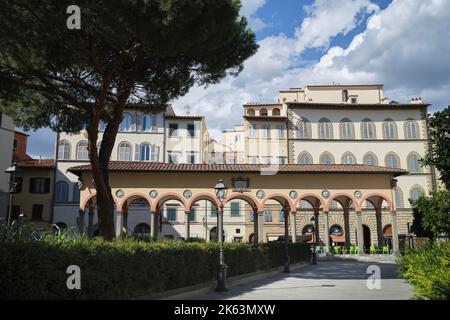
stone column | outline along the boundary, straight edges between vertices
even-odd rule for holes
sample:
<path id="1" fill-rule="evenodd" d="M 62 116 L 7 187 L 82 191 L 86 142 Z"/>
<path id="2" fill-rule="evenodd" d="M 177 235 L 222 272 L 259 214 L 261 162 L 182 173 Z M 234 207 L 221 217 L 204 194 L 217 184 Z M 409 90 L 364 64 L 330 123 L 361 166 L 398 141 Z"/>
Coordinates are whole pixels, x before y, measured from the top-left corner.
<path id="1" fill-rule="evenodd" d="M 330 244 L 329 227 L 329 219 L 328 215 L 329 213 L 328 211 L 324 211 L 324 215 L 325 231 L 325 250 L 328 254 L 330 251 Z"/>
<path id="2" fill-rule="evenodd" d="M 349 214 L 349 207 L 344 207 L 343 211 L 344 223 L 344 227 L 345 243 L 345 247 L 348 249 L 350 246 L 350 233 Z"/>
<path id="3" fill-rule="evenodd" d="M 189 219 L 190 215 L 190 211 L 186 211 L 185 214 L 185 240 L 188 240 L 190 237 L 190 221 Z"/>
<path id="4" fill-rule="evenodd" d="M 381 248 L 383 244 L 383 239 L 382 220 L 382 216 L 381 207 L 377 208 L 375 208 L 376 212 L 376 219 L 377 237 L 378 247 Z"/>
<path id="5" fill-rule="evenodd" d="M 290 218 L 291 235 L 292 239 L 292 243 L 296 243 L 297 234 L 296 219 L 296 212 L 294 211 L 292 211 L 290 215 L 287 216 Z M 287 218 L 286 216 L 285 218 Z"/>
<path id="6" fill-rule="evenodd" d="M 356 214 L 356 221 L 357 241 L 359 254 L 364 254 L 364 240 L 362 222 L 362 215 L 361 211 L 357 211 Z"/>
<path id="7" fill-rule="evenodd" d="M 88 236 L 89 238 L 93 238 L 94 229 L 93 231 L 94 223 L 94 213 L 95 207 L 91 205 L 90 207 L 89 205 L 88 218 Z"/>
<path id="8" fill-rule="evenodd" d="M 315 239 L 314 245 L 319 245 L 320 234 L 319 229 L 319 211 L 320 209 L 316 207 L 314 207 L 314 213 L 315 223 L 314 227 Z"/>
<path id="9" fill-rule="evenodd" d="M 123 218 L 123 233 L 126 235 L 128 235 L 128 209 L 126 209 L 122 212 Z"/>
<path id="10" fill-rule="evenodd" d="M 85 211 L 81 209 L 79 211 L 79 220 L 80 218 L 79 231 L 80 235 L 84 235 L 85 223 Z"/>
<path id="11" fill-rule="evenodd" d="M 259 232 L 258 219 L 258 214 L 257 210 L 253 210 L 253 225 L 254 229 L 253 232 L 254 238 L 254 243 L 259 243 L 259 235 L 258 237 Z"/>
<path id="12" fill-rule="evenodd" d="M 151 214 L 151 218 L 150 235 L 151 239 L 156 239 L 158 234 L 158 212 L 156 211 L 152 211 Z"/>
<path id="13" fill-rule="evenodd" d="M 116 238 L 119 238 L 121 236 L 123 227 L 123 216 L 121 211 L 116 211 L 115 222 L 115 234 Z"/>
<path id="14" fill-rule="evenodd" d="M 392 230 L 392 240 L 393 250 L 393 254 L 399 254 L 399 244 L 398 233 L 397 218 L 397 214 L 395 211 L 391 211 L 390 215 L 390 219 Z"/>
<path id="15" fill-rule="evenodd" d="M 258 211 L 258 242 L 261 243 L 265 242 L 264 239 L 264 212 L 262 211 Z"/>

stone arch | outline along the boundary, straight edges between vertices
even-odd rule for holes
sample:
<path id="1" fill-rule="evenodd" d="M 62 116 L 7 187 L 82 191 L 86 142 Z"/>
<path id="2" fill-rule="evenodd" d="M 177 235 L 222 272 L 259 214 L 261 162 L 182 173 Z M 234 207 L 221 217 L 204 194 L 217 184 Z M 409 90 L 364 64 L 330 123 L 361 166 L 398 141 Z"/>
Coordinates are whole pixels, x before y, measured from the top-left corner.
<path id="1" fill-rule="evenodd" d="M 379 193 L 371 193 L 362 198 L 360 205 L 361 208 L 365 201 L 371 202 L 370 203 L 376 208 L 380 208 L 381 210 L 381 205 L 383 200 L 387 202 L 390 210 L 394 210 L 394 208 L 392 200 L 387 197 L 386 196 Z"/>
<path id="2" fill-rule="evenodd" d="M 263 211 L 263 207 L 253 196 L 246 194 L 239 193 L 235 193 L 230 195 L 229 195 L 225 201 L 224 200 L 224 205 L 231 201 L 232 200 L 242 200 L 247 202 L 253 209 L 253 210 L 262 211 Z"/>
<path id="3" fill-rule="evenodd" d="M 395 168 L 401 168 L 401 161 L 399 156 L 395 152 L 391 151 L 385 155 L 384 164 L 386 167 Z M 390 162 L 387 160 L 391 157 L 395 158 L 396 164 L 394 166 L 390 166 L 388 162 Z"/>
<path id="4" fill-rule="evenodd" d="M 365 153 L 363 157 L 363 164 L 366 165 L 371 165 L 378 166 L 379 164 L 378 158 L 376 154 L 374 153 L 375 152 L 369 151 Z M 374 163 L 372 164 L 370 164 L 369 157 L 372 157 Z"/>
<path id="5" fill-rule="evenodd" d="M 335 164 L 335 158 L 332 154 L 331 152 L 326 151 L 322 153 L 319 158 L 319 162 L 321 165 L 326 164 Z M 325 163 L 325 157 L 329 157 L 331 163 Z"/>
<path id="6" fill-rule="evenodd" d="M 341 204 L 342 207 L 349 206 L 349 201 L 347 200 L 351 200 L 351 202 L 353 202 L 356 211 L 361 211 L 361 206 L 359 202 L 357 201 L 355 197 L 349 194 L 345 193 L 338 193 L 336 194 L 331 196 L 327 203 L 327 208 L 329 208 L 333 200 L 334 200 Z"/>
<path id="7" fill-rule="evenodd" d="M 171 200 L 175 200 L 180 202 L 183 206 L 185 211 L 188 211 L 189 209 L 186 202 L 181 195 L 180 195 L 176 193 L 167 193 L 160 195 L 156 200 L 151 203 L 151 208 L 152 212 L 158 212 L 162 205 L 166 202 Z"/>
<path id="8" fill-rule="evenodd" d="M 306 165 L 313 164 L 313 159 L 312 155 L 308 152 L 307 151 L 303 151 L 298 155 L 297 159 L 297 163 L 302 165 Z"/>
<path id="9" fill-rule="evenodd" d="M 84 211 L 89 202 L 93 199 L 96 198 L 96 192 L 92 192 L 90 195 L 81 202 L 80 203 L 80 208 L 78 208 L 82 211 Z M 117 201 L 116 197 L 112 196 L 114 203 L 114 204 L 118 210 L 120 207 L 118 200 Z"/>
<path id="10" fill-rule="evenodd" d="M 220 203 L 216 197 L 215 196 L 215 195 L 207 193 L 201 193 L 196 195 L 188 202 L 187 207 L 189 211 L 190 211 L 193 205 L 197 202 L 203 200 L 208 200 L 218 208 L 220 207 Z"/>
<path id="11" fill-rule="evenodd" d="M 407 155 L 406 160 L 407 168 L 410 173 L 423 173 L 423 168 L 420 164 L 419 160 L 422 158 L 419 153 L 415 152 L 417 151 L 412 151 Z M 416 162 L 411 167 L 411 159 L 414 155 Z M 415 170 L 417 166 L 418 170 Z"/>
<path id="12" fill-rule="evenodd" d="M 149 196 L 143 193 L 142 193 L 136 192 L 138 193 L 131 193 L 131 194 L 126 196 L 120 203 L 119 210 L 124 211 L 126 208 L 127 204 L 139 198 L 144 198 L 148 203 L 151 208 L 152 205 L 152 201 Z"/>
<path id="13" fill-rule="evenodd" d="M 264 208 L 265 205 L 268 200 L 274 200 L 276 201 L 283 206 L 288 206 L 288 210 L 289 208 L 290 212 L 294 212 L 296 211 L 296 207 L 293 201 L 287 196 L 279 193 L 275 193 L 268 196 L 262 201 L 261 207 Z"/>
<path id="14" fill-rule="evenodd" d="M 341 157 L 341 164 L 348 164 L 353 165 L 357 164 L 357 160 L 355 155 L 351 152 L 350 151 L 345 151 Z M 354 163 L 347 163 L 346 158 L 349 157 L 353 160 L 350 161 Z"/>
<path id="15" fill-rule="evenodd" d="M 299 197 L 297 199 L 295 202 L 295 208 L 297 208 L 300 204 L 301 200 L 304 200 L 310 203 L 313 207 L 318 208 L 322 206 L 323 211 L 328 211 L 328 206 L 326 202 L 318 195 L 311 193 L 305 193 L 307 194 L 303 194 Z"/>

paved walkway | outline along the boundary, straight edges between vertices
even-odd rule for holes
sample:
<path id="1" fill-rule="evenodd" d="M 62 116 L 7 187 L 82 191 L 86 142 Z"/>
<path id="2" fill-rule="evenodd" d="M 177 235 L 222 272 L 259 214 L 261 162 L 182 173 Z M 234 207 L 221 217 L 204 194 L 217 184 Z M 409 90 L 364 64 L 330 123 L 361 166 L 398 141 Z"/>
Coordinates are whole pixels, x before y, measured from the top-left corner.
<path id="1" fill-rule="evenodd" d="M 210 300 L 294 300 L 404 300 L 412 299 L 412 287 L 402 279 L 398 279 L 394 259 L 385 259 L 381 262 L 365 261 L 341 258 L 326 258 L 318 261 L 317 265 L 308 265 L 292 270 L 290 274 L 275 274 L 266 278 L 232 288 L 227 293 L 219 293 L 213 292 L 193 298 L 195 299 Z M 368 289 L 367 284 L 368 275 L 367 268 L 371 265 L 376 265 L 380 267 L 381 273 L 381 289 Z"/>

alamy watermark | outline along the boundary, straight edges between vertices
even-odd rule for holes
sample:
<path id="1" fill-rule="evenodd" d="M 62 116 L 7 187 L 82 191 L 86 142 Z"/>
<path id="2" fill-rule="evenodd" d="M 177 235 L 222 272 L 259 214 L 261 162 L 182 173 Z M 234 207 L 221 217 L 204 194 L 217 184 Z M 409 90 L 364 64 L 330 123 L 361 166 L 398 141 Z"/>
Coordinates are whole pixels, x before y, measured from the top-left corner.
<path id="1" fill-rule="evenodd" d="M 75 290 L 73 289 L 80 290 L 81 288 L 81 270 L 79 266 L 75 265 L 71 265 L 67 268 L 66 273 L 71 275 L 67 278 L 66 285 L 69 290 Z"/>
<path id="2" fill-rule="evenodd" d="M 381 270 L 379 266 L 375 265 L 369 265 L 367 269 L 366 273 L 370 275 L 366 281 L 367 288 L 370 290 L 375 290 L 373 289 L 380 290 L 381 288 Z"/>
<path id="3" fill-rule="evenodd" d="M 71 15 L 67 18 L 66 23 L 66 25 L 69 30 L 80 30 L 81 28 L 81 10 L 79 6 L 75 5 L 71 5 L 67 7 L 66 13 Z"/>

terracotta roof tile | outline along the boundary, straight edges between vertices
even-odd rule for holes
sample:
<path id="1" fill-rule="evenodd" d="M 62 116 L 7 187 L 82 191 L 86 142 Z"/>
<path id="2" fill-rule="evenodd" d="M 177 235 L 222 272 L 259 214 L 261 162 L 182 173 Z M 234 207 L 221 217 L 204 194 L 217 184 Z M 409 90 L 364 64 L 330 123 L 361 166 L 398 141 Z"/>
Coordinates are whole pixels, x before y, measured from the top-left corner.
<path id="1" fill-rule="evenodd" d="M 270 165 L 250 164 L 177 164 L 163 163 L 141 162 L 132 162 L 112 161 L 109 165 L 109 171 L 150 171 L 157 172 L 161 171 L 170 172 L 250 172 L 272 171 L 276 168 L 278 173 L 374 173 L 372 174 L 389 173 L 395 175 L 407 174 L 407 170 L 375 166 L 359 165 L 302 165 L 290 164 L 278 165 L 278 169 L 274 164 L 272 169 Z M 91 171 L 91 165 L 82 165 L 80 166 L 72 167 L 67 170 L 73 173 L 78 173 L 84 171 Z"/>
<path id="2" fill-rule="evenodd" d="M 53 168 L 54 166 L 54 160 L 52 159 L 31 159 L 29 160 L 21 161 L 16 164 L 18 167 L 27 168 Z"/>

